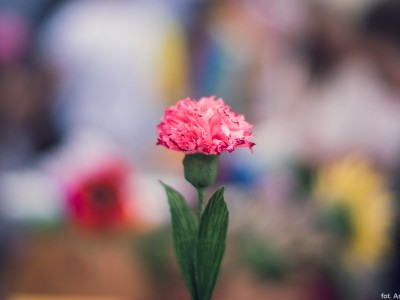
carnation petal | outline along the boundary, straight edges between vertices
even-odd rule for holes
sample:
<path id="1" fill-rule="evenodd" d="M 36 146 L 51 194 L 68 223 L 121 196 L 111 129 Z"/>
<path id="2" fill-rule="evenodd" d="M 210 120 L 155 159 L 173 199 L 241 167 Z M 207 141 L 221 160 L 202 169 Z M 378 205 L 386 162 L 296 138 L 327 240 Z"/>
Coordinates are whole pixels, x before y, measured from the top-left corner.
<path id="1" fill-rule="evenodd" d="M 253 126 L 245 121 L 244 116 L 231 111 L 230 107 L 224 104 L 223 100 L 214 96 L 203 97 L 198 101 L 187 98 L 177 102 L 175 106 L 170 107 L 165 110 L 165 114 L 161 121 L 157 126 L 158 134 L 157 144 L 170 149 L 187 153 L 219 154 L 224 151 L 232 152 L 237 148 L 248 148 L 251 150 L 255 144 L 248 140 L 254 136 L 251 131 Z"/>

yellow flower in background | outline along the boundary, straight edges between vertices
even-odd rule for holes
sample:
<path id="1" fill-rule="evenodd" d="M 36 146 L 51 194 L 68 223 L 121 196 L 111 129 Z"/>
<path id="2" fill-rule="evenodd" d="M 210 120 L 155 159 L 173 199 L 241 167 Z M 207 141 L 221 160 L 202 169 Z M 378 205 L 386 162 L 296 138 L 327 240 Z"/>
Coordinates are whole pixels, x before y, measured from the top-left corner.
<path id="1" fill-rule="evenodd" d="M 348 243 L 345 247 L 344 258 L 345 263 L 351 267 L 363 266 L 370 267 L 374 266 L 387 249 L 390 243 L 389 230 L 393 221 L 392 206 L 392 196 L 390 192 L 386 187 L 384 177 L 375 170 L 368 162 L 359 157 L 352 156 L 323 167 L 319 170 L 315 187 L 315 198 L 330 211 L 345 212 L 345 217 L 340 218 L 343 222 L 345 218 L 349 230 L 346 239 Z"/>

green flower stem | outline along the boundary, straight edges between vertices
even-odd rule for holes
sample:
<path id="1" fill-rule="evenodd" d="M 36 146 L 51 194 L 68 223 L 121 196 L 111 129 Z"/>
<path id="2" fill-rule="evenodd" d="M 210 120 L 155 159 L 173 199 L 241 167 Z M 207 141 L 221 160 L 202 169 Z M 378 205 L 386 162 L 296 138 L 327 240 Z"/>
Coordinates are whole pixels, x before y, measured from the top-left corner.
<path id="1" fill-rule="evenodd" d="M 198 216 L 199 220 L 200 220 L 203 213 L 204 207 L 205 189 L 203 188 L 197 188 L 198 196 Z"/>

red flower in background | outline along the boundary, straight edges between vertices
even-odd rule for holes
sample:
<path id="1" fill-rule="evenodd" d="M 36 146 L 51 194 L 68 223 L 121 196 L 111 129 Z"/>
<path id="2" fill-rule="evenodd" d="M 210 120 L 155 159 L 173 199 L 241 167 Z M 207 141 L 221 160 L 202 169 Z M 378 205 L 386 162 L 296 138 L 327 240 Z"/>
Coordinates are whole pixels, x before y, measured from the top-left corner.
<path id="1" fill-rule="evenodd" d="M 128 206 L 128 196 L 126 192 L 126 186 L 128 174 L 128 168 L 119 164 L 114 165 L 110 165 L 88 175 L 77 182 L 71 190 L 68 203 L 70 213 L 74 221 L 80 226 L 89 229 L 109 229 L 120 228 L 127 225 L 129 221 Z"/>

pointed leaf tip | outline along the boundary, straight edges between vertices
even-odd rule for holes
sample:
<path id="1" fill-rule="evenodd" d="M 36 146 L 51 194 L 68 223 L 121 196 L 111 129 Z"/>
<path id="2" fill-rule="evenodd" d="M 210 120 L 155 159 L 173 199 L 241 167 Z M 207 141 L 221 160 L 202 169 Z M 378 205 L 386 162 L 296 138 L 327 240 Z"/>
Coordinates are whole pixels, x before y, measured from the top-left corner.
<path id="1" fill-rule="evenodd" d="M 198 236 L 197 251 L 196 277 L 199 296 L 203 300 L 210 300 L 218 277 L 221 263 L 225 252 L 226 244 L 226 239 L 229 217 L 229 213 L 223 196 L 224 188 L 222 185 L 213 195 L 210 200 L 201 219 Z"/>

